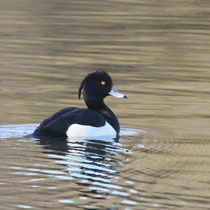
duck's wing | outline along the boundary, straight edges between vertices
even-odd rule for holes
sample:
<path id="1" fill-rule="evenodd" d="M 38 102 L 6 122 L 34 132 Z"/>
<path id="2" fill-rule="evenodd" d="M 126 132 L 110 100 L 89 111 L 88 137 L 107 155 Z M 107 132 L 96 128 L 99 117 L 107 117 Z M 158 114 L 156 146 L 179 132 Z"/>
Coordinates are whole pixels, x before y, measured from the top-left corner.
<path id="1" fill-rule="evenodd" d="M 63 115 L 67 113 L 69 113 L 79 108 L 73 107 L 68 107 L 63 109 L 62 109 L 58 111 L 49 117 L 42 121 L 38 127 L 37 127 L 33 133 L 34 136 L 38 136 L 42 135 L 45 130 L 45 129 L 48 125 L 49 124 Z"/>
<path id="2" fill-rule="evenodd" d="M 73 124 L 88 125 L 96 127 L 104 126 L 105 124 L 105 120 L 100 114 L 95 111 L 94 111 L 87 109 L 82 109 L 71 107 L 69 107 L 61 110 L 55 113 L 55 114 L 48 118 L 44 120 L 34 132 L 33 135 L 36 136 L 61 136 L 66 137 L 66 133 L 69 127 Z"/>

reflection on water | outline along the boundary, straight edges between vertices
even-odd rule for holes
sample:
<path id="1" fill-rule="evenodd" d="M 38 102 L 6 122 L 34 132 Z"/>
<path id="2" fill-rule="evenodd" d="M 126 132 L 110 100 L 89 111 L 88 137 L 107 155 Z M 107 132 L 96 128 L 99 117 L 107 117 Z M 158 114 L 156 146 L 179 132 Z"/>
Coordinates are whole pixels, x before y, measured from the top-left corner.
<path id="1" fill-rule="evenodd" d="M 56 182 L 61 182 L 61 185 L 65 184 L 65 187 L 72 192 L 72 189 L 78 189 L 73 191 L 73 195 L 68 193 L 63 195 L 59 194 L 57 202 L 61 204 L 73 204 L 77 206 L 85 207 L 89 206 L 90 198 L 94 204 L 94 199 L 104 199 L 106 200 L 112 196 L 122 197 L 121 204 L 116 205 L 137 205 L 137 201 L 132 198 L 132 194 L 139 194 L 136 190 L 132 188 L 133 182 L 128 181 L 124 182 L 129 186 L 122 186 L 119 181 L 121 176 L 121 168 L 125 166 L 128 158 L 133 153 L 127 149 L 123 148 L 121 143 L 114 139 L 109 139 L 109 141 L 104 140 L 88 139 L 82 139 L 75 141 L 69 141 L 65 139 L 44 139 L 32 139 L 32 142 L 28 139 L 17 140 L 20 149 L 26 150 L 23 145 L 26 144 L 35 143 L 41 146 L 41 151 L 47 159 L 44 164 L 37 163 L 32 165 L 22 166 L 9 166 L 10 176 L 23 176 L 20 183 L 26 186 L 30 184 L 32 189 L 40 188 L 41 183 L 46 183 L 43 185 L 49 185 L 49 179 L 56 179 L 60 181 L 53 180 L 53 182 L 56 186 L 48 186 L 48 190 L 59 190 L 60 186 L 62 191 L 62 186 Z M 16 206 L 20 208 L 35 208 L 33 206 L 22 204 Z M 28 132 L 32 125 L 25 125 L 16 130 L 20 130 L 28 127 Z M 102 208 L 103 204 L 98 203 L 95 207 Z M 111 208 L 117 204 L 110 204 L 110 208 Z M 2 183 L 2 185 L 6 185 L 9 183 Z M 3 126 L 4 129 L 7 126 Z M 13 127 L 13 133 L 14 131 L 14 125 Z M 52 164 L 54 165 L 52 169 Z"/>
<path id="2" fill-rule="evenodd" d="M 17 125 L 1 126 L 0 131 L 5 131 L 1 133 L 1 138 L 6 145 L 9 138 L 11 140 L 10 144 L 14 145 L 13 150 L 24 150 L 26 153 L 20 153 L 15 155 L 25 158 L 27 153 L 30 157 L 31 155 L 30 147 L 34 144 L 40 145 L 42 150 L 38 151 L 43 154 L 36 164 L 27 163 L 25 165 L 21 160 L 19 165 L 8 164 L 7 169 L 9 169 L 9 175 L 15 179 L 19 179 L 20 176 L 22 181 L 17 181 L 26 188 L 29 185 L 32 191 L 36 189 L 42 190 L 42 185 L 46 185 L 48 190 L 62 190 L 64 184 L 67 189 L 74 189 L 73 194 L 69 193 L 62 195 L 62 193 L 58 196 L 56 205 L 63 204 L 90 208 L 90 198 L 95 205 L 91 206 L 94 208 L 101 208 L 105 205 L 96 201 L 100 199 L 106 200 L 114 196 L 123 198 L 115 203 L 109 204 L 110 208 L 122 205 L 134 206 L 138 205 L 138 201 L 132 197 L 133 194 L 138 195 L 138 191 L 133 188 L 134 183 L 128 180 L 121 184 L 122 168 L 125 167 L 126 163 L 133 154 L 129 149 L 123 148 L 123 144 L 119 143 L 119 139 L 110 139 L 106 138 L 98 139 L 79 139 L 45 138 L 39 139 L 21 138 L 19 134 L 30 134 L 37 126 L 36 124 L 30 125 Z M 120 132 L 126 136 L 137 135 L 137 129 L 124 129 Z M 14 205 L 20 208 L 35 208 L 28 202 L 19 202 L 22 203 Z M 3 182 L 2 186 L 8 186 L 8 182 Z M 45 163 L 39 163 L 43 161 L 43 157 Z M 34 151 L 36 157 L 37 151 Z M 19 185 L 15 186 L 19 189 Z M 31 204 L 34 203 L 33 198 Z M 139 130 L 138 135 L 141 133 Z"/>
<path id="3" fill-rule="evenodd" d="M 68 207 L 97 209 L 110 208 L 124 208 L 139 209 L 139 205 L 143 208 L 193 208 L 191 207 L 209 209 L 208 198 L 208 177 L 209 172 L 206 167 L 210 164 L 208 155 L 200 156 L 200 154 L 208 154 L 209 139 L 193 139 L 175 138 L 158 134 L 153 131 L 153 133 L 142 132 L 134 136 L 123 136 L 117 141 L 109 138 L 109 141 L 92 139 L 79 139 L 72 141 L 64 139 L 40 139 L 22 138 L 18 137 L 14 138 L 5 135 L 1 142 L 2 165 L 1 184 L 3 191 L 15 196 L 12 202 L 8 202 L 6 193 L 2 198 L 3 205 L 13 208 L 17 207 L 22 208 L 42 208 L 47 205 L 51 208 L 70 208 Z M 38 125 L 22 125 L 15 128 L 20 131 L 27 127 L 28 134 Z M 13 131 L 8 131 L 8 133 L 16 133 L 13 124 Z"/>
<path id="4" fill-rule="evenodd" d="M 116 193 L 124 195 L 129 196 L 129 193 L 126 193 L 124 188 L 117 183 L 120 175 L 120 168 L 124 166 L 121 159 L 122 153 L 129 153 L 129 151 L 120 147 L 117 143 L 108 143 L 103 141 L 93 140 L 87 140 L 83 142 L 75 142 L 67 143 L 66 141 L 61 149 L 59 145 L 59 150 L 56 149 L 55 154 L 48 154 L 48 156 L 54 160 L 56 164 L 60 164 L 66 166 L 68 173 L 68 177 L 72 178 L 76 178 L 76 184 L 80 186 L 79 191 L 84 198 L 87 197 L 100 198 L 106 199 L 106 196 L 110 194 Z M 61 151 L 63 152 L 65 149 L 67 153 L 65 155 L 61 155 Z M 51 146 L 54 148 L 54 144 Z M 49 145 L 46 147 L 49 148 Z"/>
<path id="5" fill-rule="evenodd" d="M 0 126 L 0 157 L 1 161 L 0 176 L 0 201 L 2 209 L 67 209 L 71 208 L 94 209 L 149 209 L 153 208 L 168 209 L 209 209 L 209 172 L 210 145 L 209 141 L 210 131 L 210 70 L 209 58 L 210 48 L 210 1 L 202 0 L 157 0 L 114 0 L 104 1 L 88 0 L 51 0 L 39 1 L 25 0 L 13 1 L 1 1 L 0 14 L 0 65 Z M 58 110 L 68 106 L 85 107 L 84 102 L 77 99 L 77 91 L 81 80 L 87 73 L 98 69 L 107 71 L 112 77 L 116 88 L 126 94 L 130 99 L 123 101 L 107 97 L 106 102 L 118 117 L 123 131 L 129 131 L 131 135 L 122 135 L 118 141 L 74 140 L 70 142 L 53 140 L 41 140 L 21 137 L 32 132 L 38 123 Z M 133 135 L 137 131 L 138 135 Z"/>

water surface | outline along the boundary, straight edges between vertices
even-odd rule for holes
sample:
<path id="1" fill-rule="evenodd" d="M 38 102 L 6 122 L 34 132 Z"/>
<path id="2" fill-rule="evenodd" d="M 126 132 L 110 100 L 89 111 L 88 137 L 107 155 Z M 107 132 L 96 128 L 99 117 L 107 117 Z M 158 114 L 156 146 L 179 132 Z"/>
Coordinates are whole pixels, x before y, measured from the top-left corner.
<path id="1" fill-rule="evenodd" d="M 72 1 L 62 0 L 30 1 L 23 0 L 13 1 L 1 2 L 0 15 L 1 32 L 0 37 L 0 83 L 0 157 L 1 161 L 0 174 L 0 182 L 1 190 L 0 201 L 2 209 L 130 209 L 209 209 L 210 167 L 209 159 L 210 155 L 210 62 L 210 2 L 205 0 L 198 1 L 192 0 L 157 1 L 149 0 Z M 81 80 L 87 73 L 98 69 L 107 71 L 113 78 L 115 88 L 129 96 L 127 100 L 108 97 L 105 102 L 117 115 L 123 132 L 135 131 L 139 135 L 122 135 L 118 142 L 91 139 L 66 141 L 62 140 L 26 138 L 22 137 L 32 132 L 43 119 L 64 107 L 71 106 L 85 107 L 83 100 L 77 100 L 77 91 Z"/>

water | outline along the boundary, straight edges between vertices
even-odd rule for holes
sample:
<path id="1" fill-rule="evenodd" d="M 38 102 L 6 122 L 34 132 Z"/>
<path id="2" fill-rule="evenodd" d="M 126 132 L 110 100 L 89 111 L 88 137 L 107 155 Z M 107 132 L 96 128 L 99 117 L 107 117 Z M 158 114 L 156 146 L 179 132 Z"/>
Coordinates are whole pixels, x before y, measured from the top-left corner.
<path id="1" fill-rule="evenodd" d="M 72 1 L 62 0 L 38 1 L 20 0 L 18 1 L 2 1 L 0 9 L 0 59 L 1 64 L 0 73 L 0 157 L 1 161 L 0 174 L 0 209 L 153 209 L 210 209 L 210 161 L 210 88 L 209 84 L 210 78 L 210 2 L 205 0 L 198 1 L 192 0 L 157 1 L 149 0 Z M 98 69 L 105 70 L 112 76 L 116 89 L 128 96 L 127 100 L 108 97 L 105 101 L 117 115 L 121 125 L 122 135 L 118 142 L 92 139 L 66 141 L 47 139 L 24 138 L 24 134 L 30 134 L 42 120 L 63 107 L 72 106 L 85 107 L 83 100 L 77 100 L 77 91 L 80 81 L 87 73 Z"/>

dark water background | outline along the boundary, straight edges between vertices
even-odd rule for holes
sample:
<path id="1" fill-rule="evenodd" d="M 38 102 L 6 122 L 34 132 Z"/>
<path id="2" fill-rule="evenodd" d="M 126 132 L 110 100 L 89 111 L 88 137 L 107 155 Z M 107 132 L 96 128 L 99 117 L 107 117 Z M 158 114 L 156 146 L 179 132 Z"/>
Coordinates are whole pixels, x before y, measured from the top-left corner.
<path id="1" fill-rule="evenodd" d="M 33 1 L 28 0 L 0 1 L 0 111 L 0 209 L 153 209 L 210 209 L 210 62 L 210 1 L 206 0 L 114 0 L 100 1 L 90 0 L 86 1 L 58 0 Z M 116 89 L 129 96 L 128 101 L 109 97 L 106 102 L 118 117 L 124 132 L 138 131 L 138 135 L 122 136 L 119 142 L 107 142 L 90 139 L 82 141 L 40 141 L 36 139 L 25 138 L 21 135 L 31 133 L 41 120 L 63 107 L 72 106 L 85 106 L 83 101 L 77 99 L 77 91 L 80 81 L 87 73 L 98 69 L 106 71 L 112 76 Z"/>

